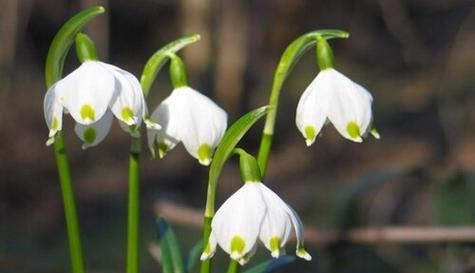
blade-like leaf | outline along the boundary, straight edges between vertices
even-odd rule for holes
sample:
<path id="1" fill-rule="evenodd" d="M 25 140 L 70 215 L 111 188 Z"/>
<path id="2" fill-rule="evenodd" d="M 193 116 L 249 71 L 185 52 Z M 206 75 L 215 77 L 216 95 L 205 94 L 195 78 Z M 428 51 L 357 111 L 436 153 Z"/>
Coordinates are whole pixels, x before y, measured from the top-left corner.
<path id="1" fill-rule="evenodd" d="M 295 256 L 282 256 L 276 259 L 271 259 L 261 263 L 245 271 L 244 273 L 269 273 L 281 268 L 282 267 L 289 264 L 295 260 Z"/>
<path id="2" fill-rule="evenodd" d="M 96 6 L 87 9 L 74 16 L 65 23 L 55 36 L 51 44 L 46 61 L 45 70 L 45 82 L 48 89 L 49 87 L 61 78 L 64 64 L 65 58 L 70 48 L 74 41 L 76 34 L 81 31 L 86 24 L 96 16 L 104 12 L 104 8 L 100 6 Z"/>
<path id="3" fill-rule="evenodd" d="M 170 54 L 173 54 L 190 44 L 191 44 L 200 40 L 200 35 L 196 34 L 190 34 L 177 39 L 169 43 L 157 51 L 150 57 L 145 66 L 142 73 L 140 82 L 145 96 L 147 96 L 154 81 L 158 73 L 167 60 Z"/>
<path id="4" fill-rule="evenodd" d="M 245 134 L 252 126 L 256 122 L 268 112 L 269 108 L 268 106 L 263 106 L 252 111 L 243 116 L 230 126 L 230 127 L 226 132 L 217 148 L 212 161 L 209 172 L 209 176 L 208 187 L 214 191 L 223 166 L 237 144 Z M 212 196 L 208 196 L 207 201 L 205 215 L 207 217 L 212 217 L 214 214 L 214 193 Z"/>
<path id="5" fill-rule="evenodd" d="M 168 272 L 177 273 L 185 273 L 184 268 L 183 259 L 181 254 L 179 245 L 174 232 L 170 225 L 165 221 L 165 219 L 159 216 L 156 220 L 156 224 L 157 234 L 161 250 L 162 258 L 162 262 L 163 272 L 168 273 Z"/>
<path id="6" fill-rule="evenodd" d="M 192 248 L 189 252 L 185 260 L 185 264 L 186 270 L 188 273 L 191 273 L 197 262 L 202 252 L 203 246 L 203 241 L 201 240 L 199 240 Z"/>

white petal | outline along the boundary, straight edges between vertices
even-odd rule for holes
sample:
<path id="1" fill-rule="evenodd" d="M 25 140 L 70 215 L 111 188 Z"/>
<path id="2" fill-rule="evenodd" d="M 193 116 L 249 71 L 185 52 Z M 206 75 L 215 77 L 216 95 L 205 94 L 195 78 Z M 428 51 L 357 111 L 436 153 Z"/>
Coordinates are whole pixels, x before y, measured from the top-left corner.
<path id="1" fill-rule="evenodd" d="M 216 147 L 222 138 L 227 126 L 227 116 L 226 112 L 210 99 L 197 91 L 189 87 L 184 87 L 173 90 L 177 100 L 181 106 L 183 113 L 180 117 L 180 138 L 189 154 L 198 159 L 202 165 L 207 165 L 210 163 L 212 152 Z M 199 150 L 204 148 L 208 148 L 203 153 Z"/>
<path id="2" fill-rule="evenodd" d="M 140 132 L 136 125 L 129 125 L 125 123 L 124 122 L 119 120 L 119 124 L 122 130 L 128 133 L 133 137 L 140 137 Z"/>
<path id="3" fill-rule="evenodd" d="M 259 185 L 267 207 L 267 212 L 264 218 L 259 236 L 262 242 L 271 253 L 274 258 L 278 258 L 281 254 L 280 251 L 284 246 L 289 238 L 290 232 L 292 227 L 290 217 L 288 214 L 287 204 L 276 194 L 262 183 L 259 183 Z"/>
<path id="4" fill-rule="evenodd" d="M 328 109 L 330 106 L 332 94 L 331 90 L 329 90 L 327 73 L 324 71 L 319 73 L 303 93 L 298 104 L 296 114 L 296 125 L 306 139 L 307 147 L 314 143 L 316 137 L 327 120 Z"/>
<path id="5" fill-rule="evenodd" d="M 62 130 L 62 123 L 63 107 L 60 103 L 58 95 L 57 97 L 56 85 L 52 85 L 48 90 L 45 96 L 43 104 L 44 108 L 44 115 L 49 131 L 47 145 L 51 145 L 54 141 L 54 138 L 57 132 Z"/>
<path id="6" fill-rule="evenodd" d="M 303 225 L 300 218 L 296 212 L 289 206 L 285 206 L 288 214 L 289 215 L 296 233 L 297 244 L 296 247 L 296 255 L 299 257 L 304 259 L 308 261 L 312 259 L 312 258 L 309 253 L 305 250 L 304 245 L 304 232 Z"/>
<path id="7" fill-rule="evenodd" d="M 212 231 L 220 247 L 230 255 L 232 259 L 239 260 L 251 251 L 255 246 L 259 232 L 266 210 L 266 206 L 262 199 L 262 195 L 256 183 L 247 183 L 225 201 L 223 205 L 218 210 L 212 221 Z M 239 242 L 242 244 L 235 244 Z"/>
<path id="8" fill-rule="evenodd" d="M 145 113 L 144 108 L 145 102 L 142 90 L 140 84 L 135 76 L 128 72 L 110 64 L 102 63 L 101 64 L 112 72 L 115 78 L 116 91 L 110 102 L 111 110 L 117 118 L 128 125 L 139 125 L 141 122 Z"/>
<path id="9" fill-rule="evenodd" d="M 152 114 L 151 119 L 157 123 L 162 128 L 159 130 L 148 127 L 147 130 L 148 146 L 154 157 L 157 150 L 161 158 L 180 141 L 179 130 L 178 126 L 180 126 L 180 116 L 183 114 L 181 110 L 180 104 L 176 103 L 173 93 L 161 103 Z"/>
<path id="10" fill-rule="evenodd" d="M 69 112 L 77 123 L 88 125 L 95 122 L 101 118 L 109 107 L 109 103 L 113 95 L 115 86 L 115 82 L 113 74 L 96 61 L 86 61 L 77 69 L 56 84 L 62 104 Z"/>
<path id="11" fill-rule="evenodd" d="M 206 260 L 214 256 L 214 255 L 216 251 L 217 242 L 213 233 L 212 231 L 210 234 L 210 236 L 208 242 L 208 244 L 205 249 L 203 253 L 201 254 L 200 259 L 202 261 Z"/>
<path id="12" fill-rule="evenodd" d="M 111 127 L 113 114 L 108 110 L 102 117 L 101 119 L 94 123 L 89 125 L 84 125 L 76 122 L 75 129 L 76 134 L 84 143 L 82 147 L 84 149 L 95 146 L 104 140 Z"/>
<path id="13" fill-rule="evenodd" d="M 362 140 L 361 136 L 365 133 L 368 128 L 371 117 L 371 109 L 372 97 L 365 89 L 358 85 L 342 74 L 335 70 L 332 69 L 328 69 L 324 71 L 329 74 L 331 88 L 334 93 L 332 102 L 329 110 L 328 117 L 340 134 L 350 140 L 357 142 L 361 142 Z"/>

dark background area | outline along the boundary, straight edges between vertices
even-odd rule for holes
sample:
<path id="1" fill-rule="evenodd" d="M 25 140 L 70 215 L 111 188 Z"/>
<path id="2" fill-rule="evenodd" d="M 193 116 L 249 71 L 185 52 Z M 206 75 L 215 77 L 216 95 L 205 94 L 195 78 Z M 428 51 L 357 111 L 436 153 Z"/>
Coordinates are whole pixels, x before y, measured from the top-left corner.
<path id="1" fill-rule="evenodd" d="M 332 125 L 327 125 L 314 145 L 308 148 L 295 125 L 295 109 L 300 95 L 318 72 L 314 51 L 308 52 L 296 66 L 283 88 L 277 122 L 276 135 L 265 182 L 298 212 L 309 230 L 398 226 L 433 227 L 469 227 L 475 223 L 475 184 L 473 173 L 475 162 L 475 8 L 473 0 L 397 0 L 326 1 L 282 0 L 270 1 L 164 0 L 106 1 L 0 0 L 0 272 L 68 272 L 69 258 L 62 206 L 53 151 L 44 145 L 48 132 L 43 117 L 42 103 L 45 92 L 43 68 L 50 42 L 62 24 L 82 8 L 98 4 L 105 5 L 107 12 L 90 23 L 85 31 L 96 41 L 101 59 L 130 71 L 138 77 L 147 59 L 164 44 L 187 33 L 200 33 L 203 39 L 181 52 L 189 71 L 191 86 L 211 97 L 228 112 L 230 124 L 251 109 L 267 103 L 274 70 L 285 47 L 298 36 L 312 30 L 338 27 L 351 33 L 349 40 L 332 40 L 337 69 L 372 92 L 374 99 L 374 117 L 381 136 L 380 140 L 368 138 L 361 144 L 352 143 L 339 136 Z M 72 120 L 66 117 L 64 124 L 77 201 L 86 260 L 90 273 L 123 272 L 125 262 L 125 239 L 128 137 L 116 123 L 103 143 L 84 152 L 74 133 Z M 475 249 L 472 242 L 386 243 L 372 245 L 344 242 L 321 243 L 309 241 L 308 247 L 314 258 L 310 264 L 299 260 L 281 272 L 447 272 L 452 273 L 475 272 Z M 200 238 L 200 230 L 179 217 L 182 209 L 200 221 L 198 211 L 204 207 L 207 177 L 207 168 L 201 166 L 179 145 L 162 160 L 151 160 L 144 142 L 141 168 L 142 272 L 160 272 L 160 267 L 147 251 L 154 240 L 153 219 L 156 212 L 166 207 L 178 216 L 171 220 L 186 251 Z M 236 159 L 232 159 L 225 167 L 218 188 L 218 205 L 241 185 Z M 165 67 L 152 88 L 149 106 L 152 110 L 171 90 Z M 257 149 L 263 123 L 259 122 L 243 140 L 242 145 L 254 153 Z M 79 65 L 73 53 L 66 60 L 65 74 Z M 270 257 L 261 246 L 252 264 Z M 287 245 L 288 253 L 293 253 L 294 241 Z"/>

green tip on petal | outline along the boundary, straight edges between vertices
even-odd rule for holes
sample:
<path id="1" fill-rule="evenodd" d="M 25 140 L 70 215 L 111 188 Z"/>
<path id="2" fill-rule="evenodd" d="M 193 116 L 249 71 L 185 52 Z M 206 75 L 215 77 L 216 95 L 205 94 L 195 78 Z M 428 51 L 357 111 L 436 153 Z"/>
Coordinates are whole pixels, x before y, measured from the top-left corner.
<path id="1" fill-rule="evenodd" d="M 156 144 L 156 153 L 158 153 L 160 159 L 161 159 L 165 156 L 168 151 L 169 147 L 168 145 L 162 142 L 160 142 Z"/>
<path id="2" fill-rule="evenodd" d="M 271 256 L 274 258 L 278 258 L 280 255 L 280 248 L 281 241 L 279 237 L 276 236 L 271 238 L 269 243 L 271 252 Z"/>
<path id="3" fill-rule="evenodd" d="M 358 125 L 354 122 L 349 122 L 347 126 L 347 131 L 351 139 L 356 142 L 362 142 L 361 134 L 360 133 L 360 129 Z"/>
<path id="4" fill-rule="evenodd" d="M 309 125 L 305 127 L 304 132 L 305 130 L 306 145 L 308 146 L 312 145 L 315 141 L 317 133 L 314 126 L 310 125 Z"/>
<path id="5" fill-rule="evenodd" d="M 152 119 L 150 118 L 146 118 L 144 121 L 146 125 L 146 126 L 148 129 L 159 130 L 161 129 L 161 126 Z"/>
<path id="6" fill-rule="evenodd" d="M 56 131 L 59 127 L 59 122 L 57 117 L 54 117 L 52 121 L 51 129 L 52 131 Z"/>
<path id="7" fill-rule="evenodd" d="M 231 258 L 237 260 L 241 258 L 242 258 L 243 255 L 242 255 L 245 248 L 245 241 L 242 237 L 238 236 L 234 236 L 231 241 L 230 247 L 231 253 Z"/>
<path id="8" fill-rule="evenodd" d="M 296 251 L 296 255 L 301 258 L 307 261 L 310 261 L 312 258 L 310 254 L 303 248 L 305 247 L 301 247 Z"/>
<path id="9" fill-rule="evenodd" d="M 210 243 L 208 241 L 208 243 L 205 248 L 203 252 L 200 257 L 200 260 L 203 261 L 209 259 L 211 255 L 210 255 L 212 250 L 211 247 Z"/>
<path id="10" fill-rule="evenodd" d="M 85 121 L 93 122 L 95 119 L 95 112 L 92 106 L 88 104 L 84 104 L 81 108 L 80 110 L 80 114 L 81 118 Z"/>
<path id="11" fill-rule="evenodd" d="M 128 125 L 131 125 L 131 123 L 135 123 L 134 115 L 132 109 L 129 107 L 124 107 L 121 112 L 121 116 L 124 121 L 128 123 Z"/>
<path id="12" fill-rule="evenodd" d="M 50 136 L 46 142 L 46 146 L 51 146 L 55 141 L 55 136 L 54 134 L 51 138 Z"/>
<path id="13" fill-rule="evenodd" d="M 96 131 L 94 128 L 90 127 L 88 128 L 86 128 L 83 134 L 84 142 L 83 149 L 84 149 L 90 146 L 95 140 L 97 136 Z"/>
<path id="14" fill-rule="evenodd" d="M 197 151 L 199 163 L 203 165 L 207 166 L 210 164 L 211 160 L 211 146 L 207 144 L 202 144 L 198 149 L 198 153 Z"/>
<path id="15" fill-rule="evenodd" d="M 380 139 L 380 135 L 377 129 L 374 125 L 373 123 L 371 126 L 370 133 L 374 138 L 379 139 Z"/>

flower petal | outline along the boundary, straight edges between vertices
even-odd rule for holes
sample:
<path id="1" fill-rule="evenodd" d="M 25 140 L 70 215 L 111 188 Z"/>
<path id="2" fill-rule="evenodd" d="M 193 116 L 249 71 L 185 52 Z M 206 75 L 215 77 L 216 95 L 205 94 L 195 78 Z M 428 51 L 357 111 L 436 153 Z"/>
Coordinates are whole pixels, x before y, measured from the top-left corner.
<path id="1" fill-rule="evenodd" d="M 310 261 L 312 258 L 309 253 L 305 250 L 304 245 L 304 232 L 303 225 L 300 218 L 296 212 L 289 206 L 285 206 L 288 214 L 289 215 L 295 231 L 296 233 L 297 244 L 296 247 L 296 255 L 301 258 L 306 259 L 304 260 Z"/>
<path id="2" fill-rule="evenodd" d="M 68 110 L 76 122 L 86 125 L 91 124 L 99 120 L 105 113 L 109 107 L 109 103 L 114 93 L 115 85 L 113 74 L 96 61 L 86 61 L 81 66 L 57 83 L 57 88 L 60 96 L 60 100 L 65 108 Z"/>
<path id="3" fill-rule="evenodd" d="M 322 70 L 315 78 L 306 89 L 299 100 L 296 113 L 296 125 L 306 139 L 307 147 L 314 143 L 316 137 L 325 123 L 327 119 L 328 108 L 330 107 L 332 93 L 328 85 L 328 78 L 326 73 Z"/>
<path id="4" fill-rule="evenodd" d="M 211 231 L 207 246 L 206 247 L 202 254 L 201 253 L 200 260 L 202 261 L 206 260 L 214 256 L 214 255 L 216 251 L 217 242 L 213 233 Z"/>
<path id="5" fill-rule="evenodd" d="M 140 84 L 135 76 L 124 70 L 112 65 L 104 63 L 99 63 L 112 72 L 116 81 L 116 91 L 110 102 L 110 106 L 113 113 L 117 118 L 128 125 L 140 125 L 145 113 L 144 109 L 145 101 L 143 93 Z"/>
<path id="6" fill-rule="evenodd" d="M 49 133 L 48 138 L 47 145 L 54 143 L 54 138 L 57 132 L 62 130 L 62 123 L 63 107 L 60 103 L 59 98 L 57 95 L 56 85 L 52 85 L 48 90 L 43 101 L 44 113 L 45 120 L 49 129 Z"/>
<path id="7" fill-rule="evenodd" d="M 84 125 L 76 122 L 75 128 L 75 132 L 78 137 L 84 142 L 82 148 L 84 149 L 95 146 L 104 140 L 111 127 L 113 114 L 108 110 L 102 117 L 101 119 L 94 123 L 89 125 Z"/>
<path id="8" fill-rule="evenodd" d="M 332 102 L 329 110 L 328 117 L 340 134 L 350 140 L 357 142 L 361 142 L 362 140 L 361 136 L 368 130 L 369 123 L 371 120 L 371 108 L 372 98 L 369 92 L 339 72 L 333 69 L 325 70 L 328 75 L 331 88 L 334 93 Z"/>
<path id="9" fill-rule="evenodd" d="M 288 240 L 292 227 L 290 218 L 286 209 L 288 206 L 280 197 L 262 183 L 259 184 L 262 194 L 267 207 L 267 212 L 264 218 L 259 235 L 260 239 L 265 246 L 271 253 L 274 258 L 278 258 L 281 254 L 281 250 Z"/>
<path id="10" fill-rule="evenodd" d="M 243 258 L 254 248 L 264 216 L 266 212 L 266 206 L 262 199 L 262 195 L 256 183 L 247 183 L 225 201 L 223 205 L 218 210 L 212 221 L 212 231 L 218 243 L 223 250 L 230 254 L 231 258 L 238 261 Z"/>
<path id="11" fill-rule="evenodd" d="M 175 98 L 172 94 L 163 101 L 154 111 L 151 116 L 151 120 L 153 120 L 162 128 L 159 130 L 148 127 L 147 130 L 148 145 L 153 157 L 158 153 L 159 157 L 163 158 L 167 152 L 173 148 L 180 140 L 179 131 L 181 111 L 180 104 L 176 102 Z"/>
<path id="12" fill-rule="evenodd" d="M 196 158 L 204 165 L 209 165 L 213 151 L 222 138 L 227 126 L 227 116 L 226 112 L 210 99 L 197 91 L 189 87 L 181 87 L 173 91 L 174 95 L 177 99 L 183 112 L 180 116 L 180 138 L 189 154 Z"/>

